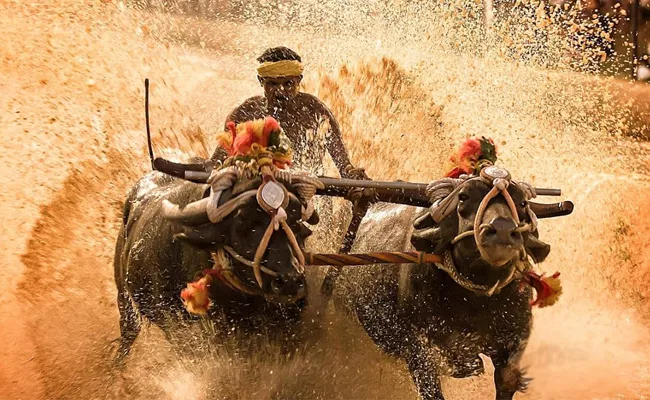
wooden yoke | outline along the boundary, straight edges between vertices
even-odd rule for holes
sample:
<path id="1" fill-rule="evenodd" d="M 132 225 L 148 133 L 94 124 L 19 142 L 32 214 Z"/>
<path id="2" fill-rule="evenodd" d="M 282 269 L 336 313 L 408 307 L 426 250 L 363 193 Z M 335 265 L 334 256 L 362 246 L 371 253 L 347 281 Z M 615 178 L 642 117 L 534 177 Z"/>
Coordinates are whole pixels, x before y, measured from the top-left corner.
<path id="1" fill-rule="evenodd" d="M 431 203 L 425 193 L 427 184 L 398 181 L 391 182 L 344 179 L 325 177 L 318 178 L 326 188 L 317 190 L 318 195 L 341 197 L 346 197 L 350 188 L 372 188 L 375 192 L 375 201 L 400 204 L 421 207 L 430 207 Z M 200 164 L 187 164 L 176 163 L 160 158 L 156 158 L 153 163 L 155 169 L 166 174 L 198 183 L 205 183 L 209 177 L 208 166 Z M 565 202 L 547 204 L 530 202 L 530 207 L 539 219 L 570 215 L 575 207 L 571 201 L 563 201 Z M 535 188 L 536 193 L 541 196 L 561 196 L 561 190 L 555 189 Z"/>

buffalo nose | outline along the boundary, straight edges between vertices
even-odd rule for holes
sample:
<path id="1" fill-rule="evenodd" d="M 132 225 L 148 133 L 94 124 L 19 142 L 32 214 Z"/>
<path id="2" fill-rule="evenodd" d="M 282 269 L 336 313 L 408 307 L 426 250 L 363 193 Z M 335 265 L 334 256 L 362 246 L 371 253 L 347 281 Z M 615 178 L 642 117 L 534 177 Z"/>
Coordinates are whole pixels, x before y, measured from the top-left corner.
<path id="1" fill-rule="evenodd" d="M 522 239 L 521 233 L 517 231 L 517 227 L 514 221 L 511 219 L 500 217 L 493 220 L 486 228 L 485 237 L 491 244 L 504 245 L 512 245 L 520 243 Z"/>
<path id="2" fill-rule="evenodd" d="M 305 277 L 298 275 L 294 276 L 279 276 L 274 278 L 271 282 L 271 288 L 274 293 L 280 295 L 295 295 L 299 294 L 303 292 L 305 288 Z"/>

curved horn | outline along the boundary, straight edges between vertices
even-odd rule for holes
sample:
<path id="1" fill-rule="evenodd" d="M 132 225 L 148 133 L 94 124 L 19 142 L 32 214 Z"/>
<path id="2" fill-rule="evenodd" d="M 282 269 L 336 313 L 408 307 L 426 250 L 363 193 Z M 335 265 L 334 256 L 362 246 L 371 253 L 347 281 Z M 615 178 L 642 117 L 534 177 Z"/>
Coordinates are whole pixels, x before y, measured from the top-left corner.
<path id="1" fill-rule="evenodd" d="M 302 199 L 307 203 L 316 193 L 317 189 L 323 190 L 325 187 L 324 183 L 317 177 L 311 174 L 305 172 L 301 173 L 279 170 L 275 170 L 275 178 L 282 183 L 290 186 L 295 189 Z"/>
<path id="2" fill-rule="evenodd" d="M 194 228 L 186 232 L 179 233 L 174 235 L 174 239 L 180 240 L 196 246 L 211 246 L 224 244 L 227 240 L 227 235 L 224 233 L 225 229 L 217 229 L 212 225 L 206 225 Z"/>
<path id="3" fill-rule="evenodd" d="M 437 228 L 430 228 L 418 231 L 414 231 L 412 235 L 413 238 L 423 240 L 429 242 L 431 242 L 440 239 L 441 233 L 440 234 L 440 229 L 436 227 Z"/>
<path id="4" fill-rule="evenodd" d="M 431 251 L 438 246 L 442 239 L 440 228 L 436 227 L 421 230 L 417 230 L 412 233 L 410 240 L 411 244 L 417 249 L 423 251 Z"/>
<path id="5" fill-rule="evenodd" d="M 435 221 L 434 221 L 432 216 L 428 209 L 423 214 L 416 218 L 416 219 L 414 223 L 414 228 L 417 229 L 421 229 L 433 226 Z"/>
<path id="6" fill-rule="evenodd" d="M 443 179 L 436 180 L 428 184 L 425 192 L 428 198 L 434 203 L 438 200 L 443 199 L 447 197 L 457 189 L 460 185 L 466 181 L 466 179 L 448 178 L 441 178 Z"/>
<path id="7" fill-rule="evenodd" d="M 439 223 L 454 210 L 456 209 L 458 202 L 458 198 L 456 195 L 461 189 L 464 183 L 481 178 L 456 179 L 454 178 L 445 178 L 432 182 L 427 186 L 426 193 L 433 205 L 429 208 L 433 219 L 437 223 Z"/>
<path id="8" fill-rule="evenodd" d="M 209 168 L 205 163 L 197 164 L 187 164 L 177 163 L 158 157 L 153 162 L 153 169 L 168 175 L 194 182 L 199 183 L 205 183 L 210 175 L 207 171 Z"/>
<path id="9" fill-rule="evenodd" d="M 164 218 L 170 220 L 175 221 L 188 226 L 196 226 L 205 224 L 210 222 L 206 209 L 207 205 L 210 200 L 209 198 L 204 198 L 189 204 L 182 209 L 177 205 L 165 199 L 162 204 L 162 213 Z"/>

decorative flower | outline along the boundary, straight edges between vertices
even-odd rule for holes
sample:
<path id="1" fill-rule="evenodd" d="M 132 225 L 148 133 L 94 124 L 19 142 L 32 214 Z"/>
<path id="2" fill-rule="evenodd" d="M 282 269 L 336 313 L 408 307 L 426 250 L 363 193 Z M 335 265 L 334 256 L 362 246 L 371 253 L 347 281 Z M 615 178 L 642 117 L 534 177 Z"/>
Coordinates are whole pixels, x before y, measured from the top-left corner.
<path id="1" fill-rule="evenodd" d="M 253 159 L 259 160 L 261 158 L 271 158 L 274 165 L 279 168 L 284 168 L 292 163 L 292 151 L 291 144 L 281 128 L 277 120 L 271 117 L 265 117 L 267 118 L 243 122 L 237 125 L 233 122 L 228 122 L 227 127 L 228 131 L 220 133 L 217 137 L 218 144 L 227 151 L 229 156 L 237 160 L 241 160 L 247 162 Z"/>
<path id="2" fill-rule="evenodd" d="M 181 297 L 186 308 L 190 313 L 200 315 L 206 315 L 210 305 L 209 290 L 212 279 L 211 274 L 207 274 L 195 282 L 188 283 L 186 288 L 181 291 Z"/>
<path id="3" fill-rule="evenodd" d="M 557 302 L 562 292 L 561 282 L 559 278 L 560 274 L 559 271 L 549 277 L 545 277 L 536 273 L 531 270 L 524 277 L 524 281 L 536 290 L 537 296 L 535 300 L 531 302 L 531 306 L 537 306 L 541 308 L 551 306 Z"/>
<path id="4" fill-rule="evenodd" d="M 451 156 L 449 160 L 453 163 L 453 167 L 446 175 L 446 177 L 457 178 L 464 174 L 469 175 L 478 174 L 482 168 L 488 164 L 494 164 L 497 160 L 497 150 L 493 140 L 485 137 L 477 138 L 467 138 Z"/>

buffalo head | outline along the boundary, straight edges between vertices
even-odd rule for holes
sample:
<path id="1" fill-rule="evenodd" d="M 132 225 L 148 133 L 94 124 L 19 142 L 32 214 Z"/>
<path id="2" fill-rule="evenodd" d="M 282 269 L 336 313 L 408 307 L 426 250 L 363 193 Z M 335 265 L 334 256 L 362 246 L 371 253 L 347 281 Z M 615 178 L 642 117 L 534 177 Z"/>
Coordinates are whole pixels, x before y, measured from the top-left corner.
<path id="1" fill-rule="evenodd" d="M 174 237 L 191 245 L 211 251 L 215 262 L 231 287 L 248 294 L 261 295 L 274 302 L 292 303 L 306 296 L 306 284 L 303 253 L 304 241 L 312 232 L 303 222 L 318 223 L 317 214 L 306 215 L 307 201 L 290 185 L 274 181 L 266 183 L 276 191 L 266 195 L 269 202 L 278 201 L 272 208 L 262 199 L 262 182 L 259 178 L 242 182 L 215 191 L 214 185 L 205 192 L 203 198 L 181 208 L 170 203 L 165 203 L 163 212 L 166 218 L 176 221 L 184 226 L 184 231 Z"/>
<path id="2" fill-rule="evenodd" d="M 529 256 L 536 262 L 542 262 L 550 252 L 550 246 L 538 240 L 537 221 L 528 204 L 528 200 L 534 196 L 534 190 L 525 183 L 510 182 L 507 172 L 492 167 L 495 171 L 507 174 L 507 179 L 493 179 L 485 176 L 468 179 L 446 179 L 435 182 L 429 186 L 434 206 L 423 215 L 416 220 L 414 233 L 411 240 L 413 244 L 418 250 L 443 255 L 444 267 L 457 281 L 462 280 L 471 287 L 489 287 L 488 294 L 494 293 L 512 281 L 518 269 L 521 271 Z"/>

